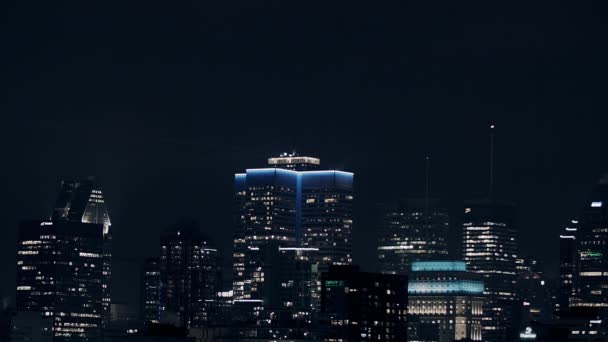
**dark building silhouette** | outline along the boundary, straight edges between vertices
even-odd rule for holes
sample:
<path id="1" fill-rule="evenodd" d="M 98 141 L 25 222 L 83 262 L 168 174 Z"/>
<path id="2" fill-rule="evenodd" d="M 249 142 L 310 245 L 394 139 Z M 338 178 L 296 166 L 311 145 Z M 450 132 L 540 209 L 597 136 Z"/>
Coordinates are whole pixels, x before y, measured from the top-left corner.
<path id="1" fill-rule="evenodd" d="M 110 317 L 111 291 L 111 278 L 112 240 L 111 223 L 102 190 L 93 176 L 88 178 L 66 179 L 61 181 L 59 193 L 57 197 L 51 219 L 54 221 L 63 221 L 102 224 L 103 226 L 104 249 L 103 254 L 103 277 L 102 281 L 103 301 L 103 318 L 104 322 L 109 321 Z"/>
<path id="2" fill-rule="evenodd" d="M 57 220 L 55 221 L 25 221 L 20 224 L 18 231 L 17 286 L 16 306 L 18 311 L 30 311 L 50 320 L 53 332 L 53 341 L 97 341 L 101 335 L 103 308 L 103 270 L 104 224 L 98 224 Z M 22 322 L 34 321 L 29 319 Z"/>
<path id="3" fill-rule="evenodd" d="M 407 199 L 381 205 L 381 222 L 379 231 L 378 250 L 378 261 L 380 272 L 387 273 L 408 274 L 413 261 L 436 260 L 445 260 L 448 255 L 448 240 L 449 217 L 446 210 L 440 207 L 439 201 L 435 199 L 429 200 L 423 199 Z"/>
<path id="4" fill-rule="evenodd" d="M 479 274 L 467 271 L 465 262 L 459 261 L 422 261 L 413 263 L 408 279 L 408 341 L 434 341 L 441 342 L 464 341 L 482 341 L 482 322 L 484 302 L 484 285 Z"/>
<path id="5" fill-rule="evenodd" d="M 328 272 L 322 274 L 321 309 L 321 316 L 325 327 L 321 334 L 324 341 L 367 341 L 371 340 L 384 341 L 407 341 L 407 304 L 408 300 L 407 287 L 407 276 L 400 275 L 361 272 L 356 266 L 331 266 Z"/>
<path id="6" fill-rule="evenodd" d="M 216 294 L 220 288 L 220 264 L 219 253 L 210 240 L 201 234 L 197 225 L 192 223 L 174 225 L 163 232 L 160 241 L 161 245 L 159 263 L 160 279 L 161 283 L 160 288 L 161 315 L 174 316 L 180 326 L 189 327 L 201 326 L 211 321 L 216 310 Z M 155 296 L 155 288 L 149 287 L 151 292 L 145 295 L 146 298 Z"/>
<path id="7" fill-rule="evenodd" d="M 141 317 L 144 322 L 157 324 L 161 322 L 162 307 L 161 294 L 160 258 L 149 258 L 144 261 L 142 269 L 141 287 L 141 295 L 142 299 L 141 306 Z"/>
<path id="8" fill-rule="evenodd" d="M 517 232 L 515 226 L 515 204 L 508 202 L 491 200 L 465 201 L 463 224 L 463 259 L 466 263 L 468 270 L 482 275 L 485 287 L 486 301 L 483 328 L 483 339 L 489 341 L 503 341 L 515 338 L 516 334 L 516 327 L 513 323 L 515 315 L 516 291 L 515 287 L 517 275 L 516 270 L 516 262 L 518 250 L 517 239 Z"/>
<path id="9" fill-rule="evenodd" d="M 579 220 L 572 220 L 560 235 L 559 258 L 559 279 L 557 300 L 556 307 L 557 310 L 566 310 L 570 307 L 570 303 L 575 300 L 578 290 L 578 259 L 577 255 L 578 247 L 578 230 Z"/>

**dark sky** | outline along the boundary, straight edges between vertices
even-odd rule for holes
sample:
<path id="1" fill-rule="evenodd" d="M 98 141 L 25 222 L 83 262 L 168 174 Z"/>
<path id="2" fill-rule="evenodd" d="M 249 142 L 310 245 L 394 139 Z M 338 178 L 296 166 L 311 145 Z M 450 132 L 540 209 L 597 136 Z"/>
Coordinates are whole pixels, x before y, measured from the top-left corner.
<path id="1" fill-rule="evenodd" d="M 376 2 L 213 1 L 103 2 L 18 2 L 3 11 L 2 83 L 0 132 L 1 172 L 0 221 L 3 231 L 0 243 L 0 295 L 14 296 L 16 226 L 20 219 L 48 217 L 60 176 L 97 175 L 104 186 L 114 229 L 116 264 L 115 298 L 135 304 L 138 261 L 157 252 L 159 231 L 181 219 L 197 218 L 228 259 L 231 253 L 232 173 L 263 165 L 267 157 L 297 146 L 299 152 L 320 157 L 325 165 L 352 171 L 356 173 L 355 261 L 368 269 L 375 269 L 375 203 L 400 196 L 420 195 L 424 188 L 424 155 L 432 155 L 432 195 L 446 199 L 457 216 L 463 199 L 485 196 L 488 180 L 488 123 L 496 122 L 496 195 L 517 202 L 522 254 L 541 258 L 554 273 L 559 231 L 576 212 L 599 175 L 608 171 L 606 150 L 608 61 L 606 8 L 583 2 L 504 2 L 470 2 L 400 1 Z"/>

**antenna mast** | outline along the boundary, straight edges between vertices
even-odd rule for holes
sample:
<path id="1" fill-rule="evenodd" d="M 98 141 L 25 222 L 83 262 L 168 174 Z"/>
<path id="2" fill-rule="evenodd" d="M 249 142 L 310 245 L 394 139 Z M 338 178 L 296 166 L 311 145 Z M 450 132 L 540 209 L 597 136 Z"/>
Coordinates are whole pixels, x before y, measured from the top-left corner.
<path id="1" fill-rule="evenodd" d="M 489 173 L 490 171 L 489 178 L 489 199 L 493 199 L 494 183 L 494 134 L 495 126 L 494 124 L 490 124 L 490 168 Z"/>

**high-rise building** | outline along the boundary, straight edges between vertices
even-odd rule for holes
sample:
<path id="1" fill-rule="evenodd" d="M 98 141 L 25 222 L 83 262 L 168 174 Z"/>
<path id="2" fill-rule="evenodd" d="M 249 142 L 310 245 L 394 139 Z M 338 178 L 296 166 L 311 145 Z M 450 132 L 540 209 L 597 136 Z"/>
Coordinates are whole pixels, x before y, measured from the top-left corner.
<path id="1" fill-rule="evenodd" d="M 16 298 L 17 310 L 36 312 L 52 321 L 53 341 L 97 341 L 101 337 L 103 306 L 103 248 L 104 244 L 103 231 L 105 227 L 101 224 L 76 222 L 57 220 L 59 221 L 25 221 L 20 224 L 18 232 L 17 277 L 17 294 Z"/>
<path id="2" fill-rule="evenodd" d="M 480 275 L 467 271 L 465 262 L 459 261 L 425 261 L 423 262 L 413 262 L 408 285 L 408 341 L 426 341 L 449 342 L 461 340 L 482 341 L 482 322 L 484 302 L 484 285 Z"/>
<path id="3" fill-rule="evenodd" d="M 220 264 L 218 251 L 213 245 L 210 240 L 201 234 L 197 225 L 193 223 L 175 225 L 164 231 L 161 237 L 161 245 L 159 265 L 161 284 L 160 296 L 163 315 L 173 316 L 179 325 L 186 327 L 195 327 L 204 325 L 211 321 L 216 310 L 215 305 L 216 294 L 220 288 Z"/>
<path id="4" fill-rule="evenodd" d="M 407 287 L 407 276 L 401 275 L 361 272 L 356 266 L 331 266 L 329 271 L 322 274 L 321 312 L 324 328 L 321 334 L 322 339 L 326 341 L 407 341 L 407 310 L 408 298 Z"/>
<path id="5" fill-rule="evenodd" d="M 316 255 L 320 270 L 324 270 L 330 265 L 349 265 L 352 261 L 352 224 L 353 174 L 341 171 L 309 171 L 319 166 L 319 159 L 308 157 L 283 156 L 269 159 L 270 168 L 250 169 L 235 175 L 236 227 L 234 245 L 234 297 L 236 301 L 245 300 L 262 300 L 264 291 L 264 259 L 260 249 L 272 243 L 277 243 L 281 248 L 302 247 L 319 249 Z"/>
<path id="6" fill-rule="evenodd" d="M 575 302 L 570 304 L 579 307 L 608 307 L 608 175 L 604 175 L 600 180 L 591 194 L 590 199 L 586 202 L 580 218 L 580 228 L 578 232 L 579 239 L 578 244 L 578 260 L 579 264 L 578 281 L 578 293 Z"/>
<path id="7" fill-rule="evenodd" d="M 319 249 L 303 247 L 280 247 L 276 241 L 260 248 L 263 260 L 262 272 L 264 277 L 262 297 L 263 308 L 254 319 L 254 323 L 243 327 L 245 331 L 241 331 L 240 335 L 246 335 L 261 339 L 271 339 L 304 340 L 311 339 L 315 315 L 320 304 L 320 276 L 316 254 Z M 246 300 L 239 305 L 249 302 Z"/>
<path id="8" fill-rule="evenodd" d="M 141 284 L 142 284 L 141 295 L 142 300 L 141 307 L 142 313 L 141 311 L 142 320 L 147 323 L 155 323 L 157 324 L 161 322 L 161 315 L 163 310 L 162 306 L 161 295 L 160 258 L 147 258 L 143 264 Z"/>
<path id="9" fill-rule="evenodd" d="M 538 260 L 528 257 L 526 258 L 520 257 L 516 259 L 517 284 L 516 288 L 517 300 L 517 304 L 515 307 L 519 314 L 518 318 L 516 322 L 518 324 L 517 331 L 524 332 L 529 327 L 535 324 L 542 323 L 547 323 L 553 320 L 554 302 L 552 296 L 552 289 L 551 284 L 544 274 L 542 264 Z"/>
<path id="10" fill-rule="evenodd" d="M 570 304 L 577 296 L 578 281 L 578 270 L 577 251 L 578 247 L 577 243 L 578 235 L 578 220 L 571 220 L 570 224 L 568 225 L 560 235 L 560 253 L 559 276 L 558 294 L 556 306 L 556 310 L 566 310 L 569 308 Z"/>
<path id="11" fill-rule="evenodd" d="M 446 210 L 440 207 L 438 199 L 407 199 L 391 203 L 381 205 L 381 221 L 378 246 L 378 260 L 380 272 L 387 273 L 408 274 L 413 261 L 438 260 L 445 260 L 448 255 L 448 238 L 449 218 Z"/>
<path id="12" fill-rule="evenodd" d="M 52 215 L 51 220 L 56 221 L 63 221 L 102 224 L 103 228 L 104 247 L 103 254 L 103 277 L 102 281 L 103 301 L 103 322 L 109 321 L 110 317 L 111 291 L 111 262 L 112 240 L 111 223 L 107 208 L 101 187 L 97 183 L 94 177 L 74 179 L 61 180 L 60 190 L 54 208 Z"/>
<path id="13" fill-rule="evenodd" d="M 515 213 L 515 207 L 512 203 L 493 200 L 465 201 L 463 224 L 463 258 L 469 271 L 481 274 L 484 282 L 486 301 L 483 328 L 484 339 L 490 341 L 500 341 L 509 340 L 515 336 L 515 328 L 513 324 L 514 306 L 516 299 L 515 286 L 516 282 L 517 232 L 514 225 Z"/>

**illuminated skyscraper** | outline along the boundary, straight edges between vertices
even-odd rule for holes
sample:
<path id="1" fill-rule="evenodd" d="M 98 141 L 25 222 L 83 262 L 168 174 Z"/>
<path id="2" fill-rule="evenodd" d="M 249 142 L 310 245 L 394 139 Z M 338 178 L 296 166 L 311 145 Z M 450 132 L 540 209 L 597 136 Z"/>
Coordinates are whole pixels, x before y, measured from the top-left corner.
<path id="1" fill-rule="evenodd" d="M 460 261 L 426 261 L 422 262 L 413 262 L 411 271 L 408 277 L 408 341 L 425 341 L 448 342 L 461 340 L 482 341 L 482 322 L 484 302 L 484 285 L 480 275 L 467 271 L 465 262 Z"/>
<path id="2" fill-rule="evenodd" d="M 484 339 L 490 341 L 500 341 L 509 340 L 515 333 L 513 323 L 514 314 L 516 273 L 517 245 L 517 233 L 514 225 L 515 207 L 513 203 L 491 200 L 465 201 L 463 225 L 463 258 L 469 271 L 481 274 L 485 285 L 486 302 L 483 329 Z"/>
<path id="3" fill-rule="evenodd" d="M 20 223 L 18 235 L 17 276 L 17 291 L 16 302 L 18 310 L 37 312 L 51 321 L 53 341 L 98 341 L 101 336 L 103 308 L 102 304 L 103 290 L 102 286 L 103 272 L 103 234 L 104 226 L 100 224 L 65 221 L 28 221 Z"/>
<path id="4" fill-rule="evenodd" d="M 269 158 L 269 164 L 273 167 L 258 169 L 247 169 L 245 173 L 235 174 L 236 227 L 234 245 L 234 300 L 262 300 L 264 280 L 264 261 L 259 249 L 276 242 L 280 247 L 303 247 L 319 249 L 316 257 L 320 268 L 325 269 L 330 265 L 346 265 L 352 262 L 352 243 L 351 239 L 352 225 L 353 173 L 339 171 L 306 171 L 312 168 L 318 168 L 319 159 L 308 157 L 283 156 L 278 158 Z"/>
<path id="5" fill-rule="evenodd" d="M 185 327 L 196 327 L 204 325 L 212 320 L 217 310 L 215 298 L 220 286 L 220 264 L 218 251 L 209 240 L 200 233 L 197 224 L 177 224 L 164 231 L 161 237 L 161 245 L 159 265 L 161 285 L 160 290 L 160 298 L 163 315 L 177 317 L 178 324 Z"/>
<path id="6" fill-rule="evenodd" d="M 89 223 L 99 224 L 103 225 L 104 250 L 103 251 L 103 282 L 102 286 L 103 290 L 103 316 L 104 322 L 108 322 L 110 317 L 111 289 L 111 253 L 112 249 L 111 242 L 112 240 L 111 223 L 107 208 L 101 188 L 96 182 L 94 177 L 77 179 L 62 180 L 59 193 L 54 208 L 51 219 L 54 221 L 63 221 Z"/>
<path id="7" fill-rule="evenodd" d="M 414 199 L 408 199 L 381 206 L 381 221 L 378 246 L 378 259 L 380 272 L 389 273 L 408 274 L 413 261 L 436 260 L 446 260 L 448 253 L 447 241 L 448 237 L 449 219 L 447 211 L 441 208 L 438 200 Z"/>
<path id="8" fill-rule="evenodd" d="M 605 175 L 598 183 L 590 198 L 585 204 L 581 217 L 578 235 L 580 237 L 578 247 L 579 270 L 578 277 L 578 292 L 576 302 L 571 305 L 579 307 L 608 307 L 608 175 Z"/>

